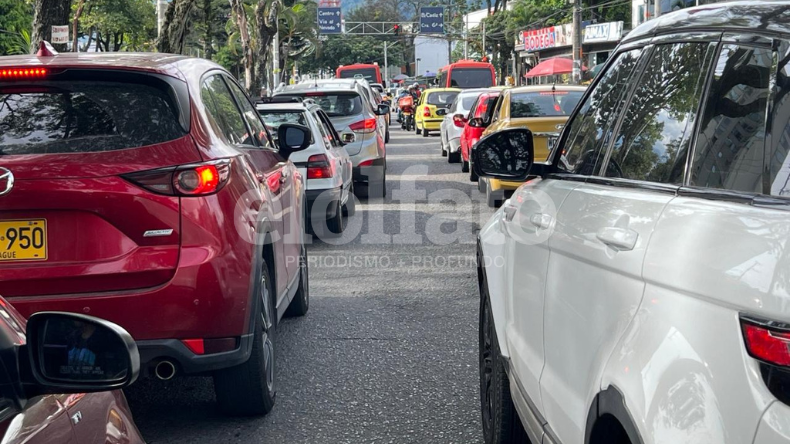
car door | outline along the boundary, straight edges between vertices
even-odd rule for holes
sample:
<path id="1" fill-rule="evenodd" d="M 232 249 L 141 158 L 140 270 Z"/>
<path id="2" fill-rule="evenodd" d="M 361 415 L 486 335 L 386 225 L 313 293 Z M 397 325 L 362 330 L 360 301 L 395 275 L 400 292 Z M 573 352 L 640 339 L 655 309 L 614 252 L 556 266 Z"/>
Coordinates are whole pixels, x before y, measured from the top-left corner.
<path id="1" fill-rule="evenodd" d="M 349 197 L 348 193 L 350 189 L 352 168 L 348 154 L 340 141 L 339 137 L 325 113 L 319 108 L 313 108 L 312 112 L 319 130 L 326 138 L 326 144 L 327 150 L 331 152 L 334 159 L 336 159 L 337 165 L 336 170 L 340 172 L 343 191 L 341 199 L 345 202 L 345 198 Z"/>
<path id="2" fill-rule="evenodd" d="M 202 83 L 201 97 L 205 105 L 209 118 L 214 120 L 220 131 L 219 137 L 242 153 L 247 164 L 251 166 L 260 185 L 262 204 L 269 206 L 270 212 L 269 216 L 275 248 L 281 258 L 284 254 L 282 241 L 285 231 L 283 213 L 282 183 L 286 180 L 282 178 L 285 162 L 273 149 L 265 149 L 250 130 L 236 103 L 236 102 L 221 73 L 216 73 L 206 78 Z M 278 295 L 284 295 L 288 280 L 288 274 L 285 261 L 278 260 L 275 264 L 268 264 L 274 267 Z"/>
<path id="3" fill-rule="evenodd" d="M 620 113 L 610 141 L 604 141 L 608 151 L 604 160 L 594 162 L 591 176 L 571 191 L 556 215 L 555 230 L 549 242 L 550 254 L 546 276 L 544 315 L 545 365 L 540 381 L 544 412 L 548 424 L 560 442 L 583 442 L 590 404 L 600 389 L 601 374 L 614 347 L 641 303 L 645 286 L 642 273 L 647 246 L 658 219 L 681 185 L 699 103 L 716 48 L 714 42 L 697 41 L 681 43 L 660 43 L 642 48 L 640 75 L 632 78 L 628 100 L 608 109 Z M 574 149 L 573 142 L 564 149 Z"/>
<path id="4" fill-rule="evenodd" d="M 606 72 L 585 100 L 563 144 L 566 148 L 565 162 L 560 163 L 559 174 L 530 181 L 518 189 L 504 205 L 505 223 L 509 241 L 505 247 L 511 310 L 512 316 L 506 328 L 511 361 L 518 383 L 538 411 L 543 412 L 540 379 L 544 366 L 546 351 L 544 345 L 544 312 L 546 281 L 550 253 L 549 241 L 552 231 L 557 229 L 556 215 L 571 191 L 578 187 L 594 169 L 594 165 L 603 155 L 606 139 L 602 136 L 611 131 L 614 121 L 612 114 L 605 110 L 618 109 L 617 105 L 624 100 L 624 95 L 611 92 L 623 90 L 633 76 L 641 51 L 635 50 L 619 54 L 612 68 Z M 480 100 L 493 101 L 495 97 L 487 97 Z M 490 108 L 479 112 L 495 112 Z"/>

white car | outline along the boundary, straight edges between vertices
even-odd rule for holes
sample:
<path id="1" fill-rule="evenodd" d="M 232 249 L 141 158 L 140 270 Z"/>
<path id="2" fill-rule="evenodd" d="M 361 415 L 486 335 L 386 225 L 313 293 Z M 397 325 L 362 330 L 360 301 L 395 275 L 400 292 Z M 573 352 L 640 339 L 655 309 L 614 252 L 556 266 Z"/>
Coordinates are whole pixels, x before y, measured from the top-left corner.
<path id="1" fill-rule="evenodd" d="M 461 161 L 460 138 L 467 120 L 469 112 L 476 99 L 484 92 L 491 91 L 490 89 L 471 89 L 460 92 L 450 106 L 444 113 L 444 118 L 440 125 L 441 149 L 441 155 L 448 158 L 448 163 L 458 163 Z"/>
<path id="2" fill-rule="evenodd" d="M 340 235 L 345 229 L 343 214 L 350 216 L 355 213 L 355 202 L 353 194 L 352 164 L 344 147 L 344 143 L 321 107 L 310 100 L 301 101 L 297 98 L 286 97 L 282 98 L 274 97 L 256 105 L 258 112 L 272 134 L 276 134 L 280 124 L 287 123 L 297 124 L 310 128 L 312 135 L 312 141 L 310 146 L 304 150 L 292 154 L 290 159 L 305 179 L 306 187 L 307 212 L 313 229 L 318 224 L 325 224 L 331 234 Z M 351 135 L 344 135 L 346 142 L 352 142 Z"/>
<path id="3" fill-rule="evenodd" d="M 479 174 L 506 180 L 527 180 L 481 230 L 478 244 L 480 300 L 480 378 L 485 443 L 522 442 L 564 444 L 790 444 L 790 140 L 790 28 L 786 0 L 710 4 L 661 16 L 631 31 L 615 51 L 569 119 L 548 164 L 533 163 L 531 134 L 525 129 L 510 129 L 488 135 L 475 146 L 473 166 Z"/>

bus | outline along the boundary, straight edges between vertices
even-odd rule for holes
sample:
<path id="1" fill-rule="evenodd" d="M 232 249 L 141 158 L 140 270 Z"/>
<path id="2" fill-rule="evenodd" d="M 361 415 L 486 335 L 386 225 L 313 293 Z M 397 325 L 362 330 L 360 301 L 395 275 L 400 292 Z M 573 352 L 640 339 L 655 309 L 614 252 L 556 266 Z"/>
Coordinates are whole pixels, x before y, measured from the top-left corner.
<path id="1" fill-rule="evenodd" d="M 461 60 L 445 66 L 439 71 L 439 87 L 449 87 L 465 89 L 476 88 L 486 88 L 496 85 L 494 68 L 491 63 L 485 62 L 478 62 L 470 60 Z"/>
<path id="2" fill-rule="evenodd" d="M 352 64 L 338 67 L 336 71 L 336 78 L 363 78 L 370 83 L 378 83 L 384 85 L 378 64 Z"/>

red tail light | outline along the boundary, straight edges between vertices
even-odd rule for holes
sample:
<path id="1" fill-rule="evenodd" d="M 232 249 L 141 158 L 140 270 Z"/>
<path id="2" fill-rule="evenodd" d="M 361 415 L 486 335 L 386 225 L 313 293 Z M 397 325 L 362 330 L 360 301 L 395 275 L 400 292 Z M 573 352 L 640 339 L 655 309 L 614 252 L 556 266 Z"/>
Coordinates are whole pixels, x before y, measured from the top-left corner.
<path id="1" fill-rule="evenodd" d="M 373 159 L 372 159 L 361 162 L 358 166 L 359 167 L 365 167 L 372 166 L 373 164 Z"/>
<path id="2" fill-rule="evenodd" d="M 423 112 L 423 116 L 426 117 L 430 117 L 432 113 L 431 114 L 431 110 L 427 107 L 425 107 Z"/>
<path id="3" fill-rule="evenodd" d="M 231 164 L 230 160 L 222 160 L 203 163 L 145 171 L 123 175 L 125 179 L 145 189 L 159 194 L 187 196 L 201 196 L 216 193 L 229 181 Z"/>
<path id="4" fill-rule="evenodd" d="M 326 155 L 322 154 L 314 155 L 309 157 L 307 165 L 307 179 L 324 179 L 333 177 L 334 173 L 332 165 L 330 164 Z"/>
<path id="5" fill-rule="evenodd" d="M 376 129 L 377 125 L 377 121 L 374 117 L 369 119 L 367 119 L 353 123 L 354 124 L 349 125 L 349 129 L 353 132 L 357 133 L 366 134 L 373 133 Z"/>
<path id="6" fill-rule="evenodd" d="M 746 345 L 748 351 L 751 356 L 759 360 L 772 364 L 785 367 L 790 366 L 790 331 L 782 329 L 782 330 L 752 322 L 751 320 L 742 319 L 741 324 Z"/>
<path id="7" fill-rule="evenodd" d="M 46 76 L 47 70 L 43 68 L 11 68 L 9 69 L 0 69 L 0 80 L 7 79 L 16 79 L 39 78 Z"/>
<path id="8" fill-rule="evenodd" d="M 456 127 L 462 128 L 464 127 L 466 123 L 466 119 L 463 115 L 459 114 L 455 114 L 453 117 L 453 122 Z"/>

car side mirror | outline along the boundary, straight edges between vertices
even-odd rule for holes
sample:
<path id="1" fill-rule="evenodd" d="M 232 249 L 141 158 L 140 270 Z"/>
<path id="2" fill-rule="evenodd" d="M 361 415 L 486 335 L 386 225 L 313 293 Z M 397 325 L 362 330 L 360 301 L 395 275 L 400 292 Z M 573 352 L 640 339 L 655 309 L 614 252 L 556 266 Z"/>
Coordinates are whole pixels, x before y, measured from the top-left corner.
<path id="1" fill-rule="evenodd" d="M 478 128 L 482 128 L 486 126 L 485 125 L 483 119 L 479 117 L 476 117 L 469 120 L 468 123 L 470 127 Z"/>
<path id="2" fill-rule="evenodd" d="M 341 141 L 344 145 L 353 143 L 356 139 L 355 134 L 351 133 L 345 133 L 341 134 Z"/>
<path id="3" fill-rule="evenodd" d="M 385 104 L 379 104 L 376 109 L 375 112 L 376 115 L 385 115 L 389 113 L 390 111 L 389 106 Z"/>
<path id="4" fill-rule="evenodd" d="M 29 366 L 20 365 L 27 397 L 56 393 L 78 393 L 104 391 L 120 389 L 130 385 L 139 377 L 140 359 L 136 343 L 128 332 L 114 323 L 87 315 L 57 312 L 41 312 L 33 315 L 27 321 L 26 338 L 27 357 L 20 353 L 20 359 L 28 359 Z"/>
<path id="5" fill-rule="evenodd" d="M 277 134 L 277 139 L 280 154 L 287 160 L 291 154 L 305 149 L 310 145 L 311 135 L 310 130 L 304 126 L 293 124 L 282 124 L 278 127 Z"/>
<path id="6" fill-rule="evenodd" d="M 444 108 L 440 108 L 436 110 L 436 114 L 439 116 L 446 116 L 448 112 L 448 110 Z"/>
<path id="7" fill-rule="evenodd" d="M 477 176 L 516 181 L 525 181 L 534 162 L 534 150 L 532 133 L 528 129 L 520 128 L 514 128 L 495 132 L 479 140 L 471 152 L 473 167 Z"/>

